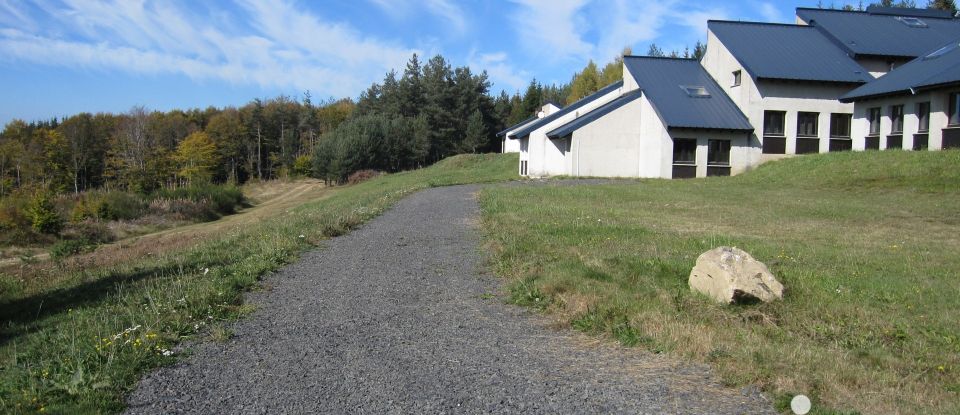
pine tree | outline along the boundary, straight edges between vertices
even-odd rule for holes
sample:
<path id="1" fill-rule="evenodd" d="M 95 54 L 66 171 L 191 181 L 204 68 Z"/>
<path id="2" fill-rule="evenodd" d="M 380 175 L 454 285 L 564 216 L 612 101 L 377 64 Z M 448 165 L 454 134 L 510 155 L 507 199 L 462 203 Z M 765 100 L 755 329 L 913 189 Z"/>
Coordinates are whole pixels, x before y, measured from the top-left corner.
<path id="1" fill-rule="evenodd" d="M 665 54 L 662 49 L 658 47 L 655 43 L 651 43 L 649 47 L 647 52 L 647 56 L 656 57 L 663 57 L 666 55 Z"/>
<path id="2" fill-rule="evenodd" d="M 928 8 L 949 11 L 950 13 L 955 15 L 958 11 L 957 6 L 954 0 L 929 0 L 927 6 Z"/>
<path id="3" fill-rule="evenodd" d="M 583 70 L 575 75 L 571 83 L 571 91 L 566 101 L 571 103 L 595 92 L 601 87 L 601 81 L 600 74 L 595 63 L 591 60 Z"/>
<path id="4" fill-rule="evenodd" d="M 478 108 L 471 116 L 470 116 L 466 126 L 464 138 L 462 144 L 462 150 L 471 153 L 476 153 L 478 149 L 487 144 L 488 138 L 488 134 L 487 129 L 484 123 L 483 115 Z"/>

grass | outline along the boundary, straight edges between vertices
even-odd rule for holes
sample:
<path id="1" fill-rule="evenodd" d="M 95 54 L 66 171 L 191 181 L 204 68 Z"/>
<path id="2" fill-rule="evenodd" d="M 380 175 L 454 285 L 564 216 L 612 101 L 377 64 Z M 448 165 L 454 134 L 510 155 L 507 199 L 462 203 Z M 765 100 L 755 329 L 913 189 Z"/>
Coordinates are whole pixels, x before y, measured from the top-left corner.
<path id="1" fill-rule="evenodd" d="M 119 264 L 38 268 L 24 275 L 0 274 L 0 399 L 0 413 L 88 413 L 117 412 L 124 408 L 123 398 L 144 372 L 176 360 L 175 345 L 209 331 L 212 339 L 225 342 L 231 334 L 222 323 L 250 312 L 252 307 L 242 304 L 242 293 L 256 286 L 261 276 L 297 258 L 298 254 L 320 243 L 323 239 L 347 232 L 374 217 L 406 195 L 426 187 L 470 183 L 502 181 L 515 178 L 516 155 L 456 156 L 421 170 L 384 176 L 353 186 L 337 189 L 328 197 L 308 203 L 250 225 L 225 229 L 221 237 L 170 250 L 142 255 Z"/>
<path id="2" fill-rule="evenodd" d="M 621 343 L 711 364 L 729 385 L 757 384 L 774 397 L 779 411 L 788 411 L 791 396 L 801 393 L 813 398 L 815 413 L 960 413 L 960 237 L 960 151 L 937 152 L 877 152 L 812 155 L 770 163 L 738 177 L 678 181 L 656 180 L 625 181 L 602 185 L 488 187 L 480 193 L 484 228 L 497 273 L 507 278 L 513 302 L 543 309 L 565 326 L 618 339 Z M 788 290 L 783 301 L 751 306 L 722 306 L 688 290 L 687 277 L 699 253 L 720 245 L 739 246 L 767 264 Z"/>

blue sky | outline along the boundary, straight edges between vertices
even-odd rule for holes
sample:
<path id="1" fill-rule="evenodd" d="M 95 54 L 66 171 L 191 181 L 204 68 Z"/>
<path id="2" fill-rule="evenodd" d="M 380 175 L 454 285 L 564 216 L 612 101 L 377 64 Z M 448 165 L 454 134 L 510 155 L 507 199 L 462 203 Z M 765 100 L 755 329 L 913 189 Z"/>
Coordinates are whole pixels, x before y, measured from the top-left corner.
<path id="1" fill-rule="evenodd" d="M 274 0 L 190 1 L 0 0 L 0 124 L 17 117 L 26 120 L 48 119 L 82 112 L 122 112 L 137 104 L 158 110 L 243 104 L 256 97 L 299 96 L 308 89 L 316 101 L 330 97 L 354 97 L 392 68 L 401 70 L 413 52 L 427 57 L 442 53 L 453 65 L 488 71 L 495 93 L 502 89 L 512 93 L 524 87 L 534 77 L 544 83 L 565 82 L 590 59 L 606 63 L 628 45 L 639 55 L 653 42 L 665 50 L 678 49 L 706 40 L 706 20 L 717 19 L 792 22 L 795 6 L 816 6 L 817 2 L 681 0 L 634 1 L 626 0 L 526 0 L 504 1 L 405 0 Z"/>

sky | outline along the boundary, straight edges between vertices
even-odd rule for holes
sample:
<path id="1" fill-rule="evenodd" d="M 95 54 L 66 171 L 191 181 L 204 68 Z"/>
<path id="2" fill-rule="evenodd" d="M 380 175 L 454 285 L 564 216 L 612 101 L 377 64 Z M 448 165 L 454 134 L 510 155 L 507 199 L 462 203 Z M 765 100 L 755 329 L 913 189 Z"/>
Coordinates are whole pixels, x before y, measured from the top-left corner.
<path id="1" fill-rule="evenodd" d="M 565 83 L 591 59 L 601 64 L 611 61 L 625 47 L 631 47 L 635 54 L 645 54 L 651 42 L 666 51 L 683 49 L 705 39 L 708 18 L 793 23 L 795 6 L 816 7 L 817 1 L 629 0 L 252 0 L 218 1 L 164 0 L 0 0 L 0 125 L 16 118 L 30 121 L 64 117 L 81 112 L 125 112 L 137 104 L 155 110 L 240 106 L 255 98 L 271 98 L 282 94 L 300 99 L 307 90 L 316 102 L 331 98 L 355 97 L 393 68 L 400 72 L 414 52 L 424 61 L 440 53 L 454 66 L 469 66 L 474 72 L 486 71 L 492 83 L 492 93 L 521 91 L 534 78 L 543 83 Z"/>

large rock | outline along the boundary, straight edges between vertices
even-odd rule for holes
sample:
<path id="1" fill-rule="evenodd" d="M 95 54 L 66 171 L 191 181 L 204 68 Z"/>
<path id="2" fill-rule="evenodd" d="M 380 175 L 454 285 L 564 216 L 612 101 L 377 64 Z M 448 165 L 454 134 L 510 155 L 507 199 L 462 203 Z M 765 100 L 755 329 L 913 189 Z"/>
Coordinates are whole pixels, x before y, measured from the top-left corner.
<path id="1" fill-rule="evenodd" d="M 689 277 L 689 284 L 691 289 L 701 292 L 722 303 L 747 303 L 759 301 L 767 302 L 782 298 L 783 286 L 762 262 L 755 260 L 749 253 L 734 247 L 718 247 L 700 255 Z"/>

